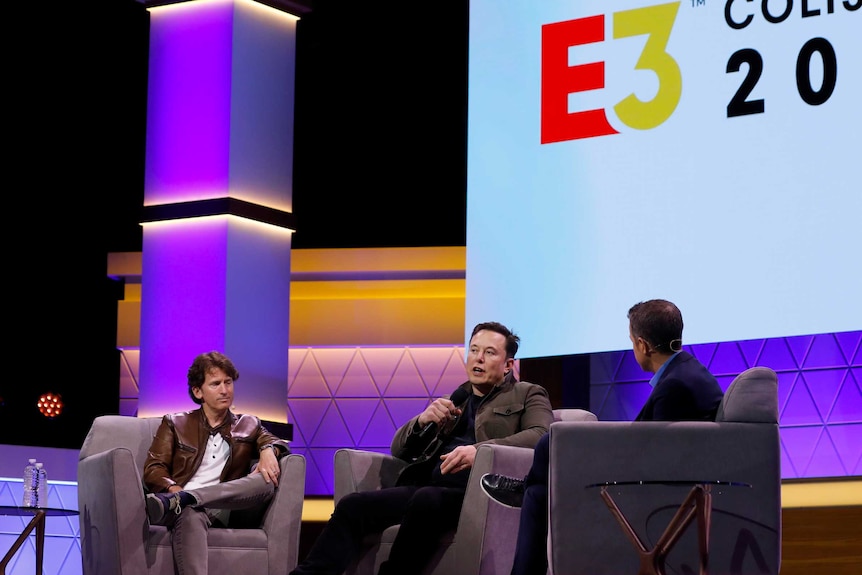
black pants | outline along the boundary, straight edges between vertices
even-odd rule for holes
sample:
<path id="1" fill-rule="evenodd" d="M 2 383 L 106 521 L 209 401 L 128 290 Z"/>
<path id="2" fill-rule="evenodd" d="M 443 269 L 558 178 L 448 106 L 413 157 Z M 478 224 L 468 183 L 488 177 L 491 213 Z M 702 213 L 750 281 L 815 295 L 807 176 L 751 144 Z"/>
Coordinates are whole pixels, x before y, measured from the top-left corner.
<path id="1" fill-rule="evenodd" d="M 548 568 L 547 543 L 548 533 L 548 494 L 549 472 L 549 433 L 545 433 L 536 445 L 532 465 L 525 479 L 525 492 L 520 514 L 519 528 L 513 567 L 510 575 L 545 575 Z"/>
<path id="2" fill-rule="evenodd" d="M 402 486 L 367 492 L 349 494 L 338 502 L 331 517 L 304 560 L 290 575 L 341 575 L 359 554 L 361 543 L 365 535 L 381 532 L 392 525 L 401 524 L 387 561 L 381 565 L 380 575 L 392 574 L 407 575 L 420 573 L 437 550 L 441 536 L 456 528 L 465 492 L 464 488 L 432 486 Z"/>

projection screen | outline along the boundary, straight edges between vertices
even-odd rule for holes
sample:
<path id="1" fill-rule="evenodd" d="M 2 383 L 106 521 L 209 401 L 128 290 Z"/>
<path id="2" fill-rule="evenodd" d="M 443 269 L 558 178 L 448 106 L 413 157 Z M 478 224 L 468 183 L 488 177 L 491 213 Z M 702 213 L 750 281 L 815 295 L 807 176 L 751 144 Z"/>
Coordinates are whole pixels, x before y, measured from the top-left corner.
<path id="1" fill-rule="evenodd" d="M 479 321 L 500 320 L 522 337 L 521 358 L 628 349 L 627 311 L 633 303 L 655 297 L 675 301 L 684 313 L 686 344 L 847 331 L 862 328 L 862 38 L 861 0 L 688 0 L 663 4 L 642 0 L 472 0 L 470 4 L 468 135 L 466 331 Z"/>

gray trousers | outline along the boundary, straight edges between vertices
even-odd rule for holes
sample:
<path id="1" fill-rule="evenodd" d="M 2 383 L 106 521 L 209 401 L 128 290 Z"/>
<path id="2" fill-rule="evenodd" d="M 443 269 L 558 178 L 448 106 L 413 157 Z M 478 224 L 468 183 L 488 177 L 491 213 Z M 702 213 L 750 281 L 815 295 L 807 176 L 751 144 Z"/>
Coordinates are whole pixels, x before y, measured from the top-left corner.
<path id="1" fill-rule="evenodd" d="M 209 528 L 214 526 L 213 519 L 217 519 L 227 526 L 227 511 L 253 508 L 263 504 L 273 497 L 275 486 L 271 483 L 266 483 L 262 475 L 258 473 L 235 480 L 188 491 L 197 499 L 199 506 L 185 506 L 171 527 L 174 560 L 179 575 L 208 575 L 208 551 L 207 536 Z"/>

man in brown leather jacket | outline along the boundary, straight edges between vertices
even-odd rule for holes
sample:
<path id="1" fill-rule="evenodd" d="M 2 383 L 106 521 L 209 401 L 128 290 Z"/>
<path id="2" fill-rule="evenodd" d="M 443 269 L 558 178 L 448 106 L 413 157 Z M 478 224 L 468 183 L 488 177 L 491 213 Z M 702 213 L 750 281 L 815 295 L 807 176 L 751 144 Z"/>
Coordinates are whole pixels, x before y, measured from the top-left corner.
<path id="1" fill-rule="evenodd" d="M 197 356 L 187 373 L 189 395 L 201 408 L 191 411 L 165 415 L 153 439 L 144 467 L 143 479 L 147 490 L 147 513 L 151 524 L 166 525 L 172 530 L 172 546 L 179 575 L 206 575 L 208 571 L 207 556 L 207 531 L 211 526 L 222 527 L 229 525 L 231 510 L 255 508 L 270 500 L 278 484 L 279 466 L 278 457 L 289 453 L 288 443 L 267 431 L 256 416 L 231 413 L 234 394 L 233 385 L 240 375 L 228 357 L 214 351 Z M 249 473 L 252 461 L 257 459 L 260 463 Z"/>
<path id="2" fill-rule="evenodd" d="M 495 322 L 479 323 L 473 330 L 466 358 L 468 380 L 448 398 L 437 398 L 424 411 L 408 421 L 397 430 L 391 445 L 392 454 L 410 463 L 399 476 L 396 486 L 374 491 L 349 494 L 339 501 L 330 519 L 303 562 L 290 575 L 341 575 L 356 556 L 361 542 L 366 534 L 380 532 L 392 525 L 401 524 L 388 559 L 381 565 L 379 575 L 420 573 L 434 554 L 441 536 L 456 527 L 478 444 L 491 443 L 532 448 L 549 429 L 553 415 L 547 391 L 539 385 L 515 380 L 512 373 L 520 338 L 502 324 Z"/>

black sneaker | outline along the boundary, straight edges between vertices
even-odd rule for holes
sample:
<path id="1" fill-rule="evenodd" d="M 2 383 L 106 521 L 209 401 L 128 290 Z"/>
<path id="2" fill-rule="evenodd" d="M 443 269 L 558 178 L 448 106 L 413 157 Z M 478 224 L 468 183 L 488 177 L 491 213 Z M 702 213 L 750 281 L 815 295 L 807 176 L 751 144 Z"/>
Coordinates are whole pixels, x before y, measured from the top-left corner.
<path id="1" fill-rule="evenodd" d="M 148 518 L 151 525 L 167 525 L 181 513 L 182 509 L 181 499 L 179 493 L 151 493 L 146 495 L 146 505 Z"/>
<path id="2" fill-rule="evenodd" d="M 522 506 L 525 488 L 525 483 L 523 479 L 518 479 L 498 474 L 485 473 L 481 478 L 480 483 L 483 490 L 490 498 L 503 505 L 512 508 L 519 508 Z"/>

